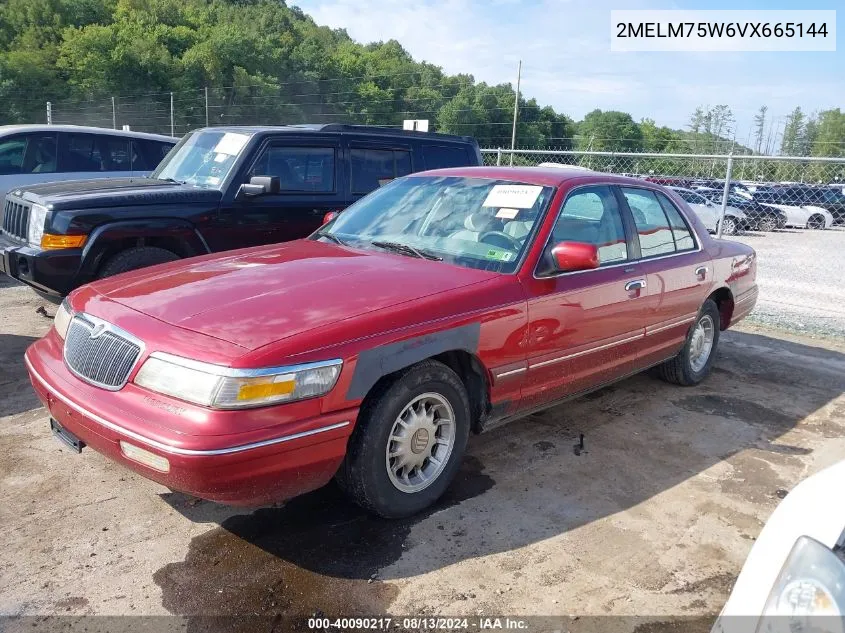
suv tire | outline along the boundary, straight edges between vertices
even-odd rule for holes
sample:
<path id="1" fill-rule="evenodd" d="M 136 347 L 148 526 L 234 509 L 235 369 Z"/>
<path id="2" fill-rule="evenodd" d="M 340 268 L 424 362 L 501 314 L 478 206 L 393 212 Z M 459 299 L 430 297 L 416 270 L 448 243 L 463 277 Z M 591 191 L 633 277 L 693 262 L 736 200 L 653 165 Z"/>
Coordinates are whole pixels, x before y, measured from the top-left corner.
<path id="1" fill-rule="evenodd" d="M 108 260 L 99 272 L 98 278 L 103 278 L 138 269 L 158 264 L 170 262 L 180 259 L 175 253 L 159 247 L 135 247 L 119 253 Z"/>

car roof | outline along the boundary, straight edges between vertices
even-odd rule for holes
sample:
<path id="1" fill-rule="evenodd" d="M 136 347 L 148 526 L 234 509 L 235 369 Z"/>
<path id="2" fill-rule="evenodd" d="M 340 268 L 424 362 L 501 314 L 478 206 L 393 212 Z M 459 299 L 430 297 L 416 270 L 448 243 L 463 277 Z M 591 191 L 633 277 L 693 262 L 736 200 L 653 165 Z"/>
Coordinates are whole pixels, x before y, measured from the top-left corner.
<path id="1" fill-rule="evenodd" d="M 563 169 L 556 167 L 518 167 L 483 166 L 479 167 L 456 167 L 418 172 L 407 177 L 432 176 L 430 175 L 468 177 L 515 181 L 521 183 L 557 187 L 570 181 L 581 182 L 587 184 L 613 184 L 656 187 L 656 185 L 640 179 L 599 172 Z"/>
<path id="2" fill-rule="evenodd" d="M 125 137 L 140 138 L 171 142 L 177 142 L 178 138 L 157 134 L 113 129 L 90 126 L 64 125 L 47 124 L 18 124 L 14 125 L 6 125 L 0 126 L 0 136 L 4 136 L 8 134 L 27 132 L 47 132 L 51 131 L 66 132 L 77 132 L 92 133 Z"/>
<path id="3" fill-rule="evenodd" d="M 283 133 L 315 133 L 358 134 L 391 137 L 404 137 L 476 144 L 478 143 L 473 137 L 444 134 L 435 132 L 426 132 L 385 127 L 333 123 L 329 124 L 296 124 L 276 126 L 217 126 L 201 128 L 195 131 L 206 130 L 229 132 L 237 132 L 253 134 L 270 132 Z"/>
<path id="4" fill-rule="evenodd" d="M 701 195 L 701 193 L 700 192 L 689 188 L 669 185 L 667 185 L 667 189 L 668 188 L 675 191 L 680 191 L 690 193 L 695 193 Z"/>

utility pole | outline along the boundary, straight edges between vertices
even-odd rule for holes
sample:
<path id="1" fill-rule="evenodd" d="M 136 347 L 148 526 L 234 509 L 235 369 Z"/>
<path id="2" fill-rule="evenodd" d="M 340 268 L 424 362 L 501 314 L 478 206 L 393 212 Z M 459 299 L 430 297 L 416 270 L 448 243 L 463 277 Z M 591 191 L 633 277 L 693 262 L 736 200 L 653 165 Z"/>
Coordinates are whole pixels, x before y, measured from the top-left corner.
<path id="1" fill-rule="evenodd" d="M 116 101 L 114 96 L 111 97 L 112 109 L 113 129 L 117 129 L 116 126 Z"/>
<path id="2" fill-rule="evenodd" d="M 518 67 L 518 75 L 515 96 L 514 109 L 512 133 L 511 151 L 510 156 L 509 165 L 513 167 L 513 161 L 515 146 L 516 133 L 518 114 L 518 105 L 520 92 L 521 72 L 521 60 L 519 60 Z"/>

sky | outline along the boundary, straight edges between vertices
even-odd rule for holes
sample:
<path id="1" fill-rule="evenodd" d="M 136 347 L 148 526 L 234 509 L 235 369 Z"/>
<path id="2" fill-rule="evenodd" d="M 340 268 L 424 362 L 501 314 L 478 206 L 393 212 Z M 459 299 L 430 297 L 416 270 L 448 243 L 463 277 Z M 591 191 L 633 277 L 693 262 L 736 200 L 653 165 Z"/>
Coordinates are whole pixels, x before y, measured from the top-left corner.
<path id="1" fill-rule="evenodd" d="M 522 93 L 578 120 L 593 109 L 629 111 L 636 120 L 647 117 L 674 128 L 684 128 L 696 106 L 728 104 L 736 117 L 736 141 L 746 144 L 759 106 L 767 104 L 772 125 L 783 125 L 783 117 L 799 105 L 806 113 L 845 106 L 845 45 L 840 35 L 836 52 L 744 52 L 740 53 L 610 52 L 610 10 L 623 9 L 840 9 L 837 23 L 842 24 L 845 6 L 842 0 L 820 0 L 809 6 L 795 0 L 747 0 L 741 4 L 718 0 L 452 0 L 292 0 L 320 24 L 347 30 L 350 36 L 363 43 L 396 39 L 417 59 L 435 63 L 449 73 L 471 73 L 479 82 L 516 84 L 517 62 L 523 60 Z"/>

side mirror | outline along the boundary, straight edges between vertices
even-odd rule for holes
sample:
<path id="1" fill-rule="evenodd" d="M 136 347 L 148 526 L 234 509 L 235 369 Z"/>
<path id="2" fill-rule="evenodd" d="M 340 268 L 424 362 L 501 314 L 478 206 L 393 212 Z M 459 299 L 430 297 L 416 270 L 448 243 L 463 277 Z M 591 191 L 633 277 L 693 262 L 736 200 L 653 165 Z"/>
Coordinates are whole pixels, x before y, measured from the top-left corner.
<path id="1" fill-rule="evenodd" d="M 586 270 L 598 268 L 600 264 L 599 259 L 598 250 L 595 245 L 581 242 L 561 242 L 554 245 L 551 250 L 552 259 L 556 268 L 560 271 L 571 271 Z"/>
<path id="2" fill-rule="evenodd" d="M 241 185 L 239 191 L 239 195 L 250 197 L 268 194 L 277 194 L 280 190 L 280 179 L 276 176 L 253 176 L 248 183 Z"/>

